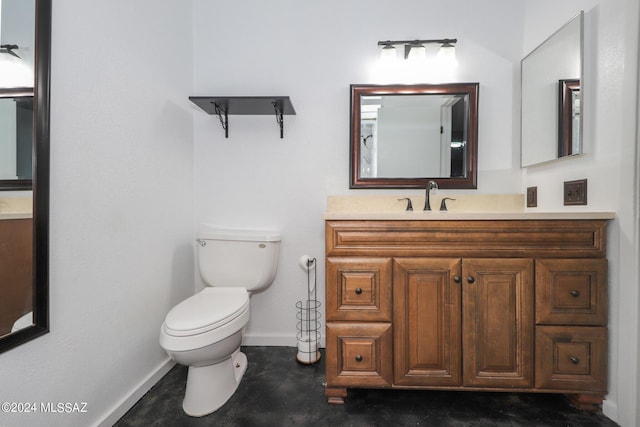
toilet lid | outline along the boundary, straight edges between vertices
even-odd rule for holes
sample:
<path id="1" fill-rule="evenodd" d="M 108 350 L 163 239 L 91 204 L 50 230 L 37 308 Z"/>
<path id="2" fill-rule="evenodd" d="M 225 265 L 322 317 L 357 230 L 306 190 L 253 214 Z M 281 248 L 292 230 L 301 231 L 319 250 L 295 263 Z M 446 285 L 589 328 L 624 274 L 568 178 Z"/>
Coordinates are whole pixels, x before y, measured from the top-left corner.
<path id="1" fill-rule="evenodd" d="M 178 304 L 168 314 L 165 320 L 166 331 L 172 335 L 182 336 L 203 333 L 216 328 L 225 324 L 242 314 L 249 307 L 249 297 L 245 288 L 207 288 L 202 291 Z"/>

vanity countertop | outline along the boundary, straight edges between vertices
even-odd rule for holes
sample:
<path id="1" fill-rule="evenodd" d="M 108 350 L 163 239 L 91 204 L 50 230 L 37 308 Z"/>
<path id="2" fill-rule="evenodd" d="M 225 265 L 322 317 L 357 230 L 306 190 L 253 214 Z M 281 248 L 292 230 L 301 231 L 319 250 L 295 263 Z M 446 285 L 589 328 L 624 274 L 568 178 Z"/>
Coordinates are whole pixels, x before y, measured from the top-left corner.
<path id="1" fill-rule="evenodd" d="M 596 219 L 615 219 L 615 213 L 611 212 L 534 212 L 530 211 L 514 212 L 441 212 L 437 211 L 425 212 L 421 211 L 405 212 L 344 212 L 325 212 L 322 217 L 326 220 L 431 220 L 436 221 L 459 220 L 572 220 L 583 219 L 587 220 Z"/>
<path id="2" fill-rule="evenodd" d="M 0 220 L 21 219 L 30 219 L 32 218 L 32 214 L 30 213 L 0 213 Z"/>
<path id="3" fill-rule="evenodd" d="M 4 197 L 0 196 L 0 220 L 19 219 L 25 219 L 32 218 L 32 208 L 33 202 L 31 196 L 13 197 L 6 196 Z"/>
<path id="4" fill-rule="evenodd" d="M 322 215 L 325 220 L 432 220 L 438 221 L 455 220 L 538 220 L 615 219 L 615 212 L 570 211 L 552 212 L 542 212 L 535 209 L 524 209 L 524 194 L 468 194 L 458 195 L 440 194 L 430 197 L 432 211 L 423 212 L 424 196 L 411 196 L 414 211 L 405 211 L 406 201 L 400 199 L 408 196 L 329 196 L 327 200 L 327 211 Z M 448 211 L 438 211 L 442 197 L 452 197 L 457 200 L 448 202 Z"/>

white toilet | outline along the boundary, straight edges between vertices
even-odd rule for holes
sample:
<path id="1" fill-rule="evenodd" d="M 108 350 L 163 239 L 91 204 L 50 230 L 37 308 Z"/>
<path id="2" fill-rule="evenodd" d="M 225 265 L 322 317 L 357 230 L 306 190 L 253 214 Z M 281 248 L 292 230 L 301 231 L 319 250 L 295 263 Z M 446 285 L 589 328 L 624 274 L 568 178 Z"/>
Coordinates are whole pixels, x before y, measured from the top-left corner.
<path id="1" fill-rule="evenodd" d="M 274 232 L 220 229 L 205 227 L 197 235 L 199 267 L 201 275 L 207 287 L 200 292 L 175 306 L 167 315 L 160 332 L 160 344 L 177 363 L 189 366 L 186 391 L 183 406 L 185 413 L 191 416 L 202 416 L 218 410 L 235 392 L 247 367 L 247 358 L 240 350 L 244 328 L 248 323 L 250 314 L 249 297 L 251 293 L 265 289 L 273 282 L 277 269 L 281 236 Z"/>

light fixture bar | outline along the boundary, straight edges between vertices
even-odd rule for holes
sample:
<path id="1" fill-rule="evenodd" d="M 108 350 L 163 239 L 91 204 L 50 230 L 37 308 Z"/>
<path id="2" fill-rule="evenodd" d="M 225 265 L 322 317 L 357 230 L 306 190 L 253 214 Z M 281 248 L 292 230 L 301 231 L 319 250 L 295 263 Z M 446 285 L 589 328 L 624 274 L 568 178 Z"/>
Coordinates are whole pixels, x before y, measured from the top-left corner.
<path id="1" fill-rule="evenodd" d="M 453 44 L 457 43 L 457 39 L 429 39 L 427 40 L 400 40 L 394 41 L 390 40 L 384 41 L 378 41 L 378 46 L 393 45 L 419 44 L 426 44 L 435 43 L 444 44 L 448 43 L 449 44 Z"/>
<path id="2" fill-rule="evenodd" d="M 404 45 L 404 59 L 416 62 L 424 62 L 426 55 L 426 51 L 425 44 L 439 44 L 440 48 L 436 56 L 441 64 L 450 64 L 454 66 L 458 64 L 455 58 L 455 45 L 457 42 L 457 38 L 445 38 L 441 39 L 425 39 L 403 40 L 394 40 L 378 41 L 378 45 L 383 47 L 379 55 L 383 61 L 395 60 L 395 45 Z"/>

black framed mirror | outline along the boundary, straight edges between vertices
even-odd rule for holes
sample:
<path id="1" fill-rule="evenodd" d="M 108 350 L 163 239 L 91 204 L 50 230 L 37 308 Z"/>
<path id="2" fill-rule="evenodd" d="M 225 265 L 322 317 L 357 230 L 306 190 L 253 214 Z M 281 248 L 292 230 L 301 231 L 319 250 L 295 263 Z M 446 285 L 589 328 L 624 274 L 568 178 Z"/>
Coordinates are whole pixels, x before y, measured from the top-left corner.
<path id="1" fill-rule="evenodd" d="M 48 284 L 49 208 L 49 147 L 50 101 L 51 11 L 51 0 L 29 0 L 34 8 L 33 22 L 25 22 L 24 25 L 30 25 L 34 32 L 34 87 L 32 91 L 32 159 L 31 196 L 32 201 L 31 218 L 21 218 L 29 221 L 29 226 L 21 238 L 14 238 L 12 242 L 15 246 L 8 247 L 6 252 L 13 253 L 24 246 L 28 258 L 31 262 L 31 267 L 25 274 L 31 279 L 31 286 L 27 293 L 31 302 L 31 312 L 22 317 L 29 317 L 20 327 L 14 328 L 0 337 L 0 352 L 8 350 L 49 332 L 49 288 Z M 18 185 L 2 181 L 0 191 L 0 200 L 8 194 L 5 190 L 15 190 Z M 0 276 L 0 293 L 12 287 L 12 279 Z M 27 92 L 16 97 L 28 104 L 23 98 L 30 96 Z M 5 88 L 1 91 L 8 97 L 8 93 L 16 88 Z M 4 295 L 0 295 L 0 300 L 6 299 Z M 16 227 L 5 227 L 14 231 Z M 8 8 L 2 7 L 1 14 Z M 7 214 L 9 219 L 16 219 Z"/>
<path id="2" fill-rule="evenodd" d="M 428 181 L 435 181 L 441 189 L 477 189 L 478 100 L 479 83 L 450 83 L 445 84 L 389 85 L 351 85 L 350 148 L 350 188 L 424 188 Z"/>

